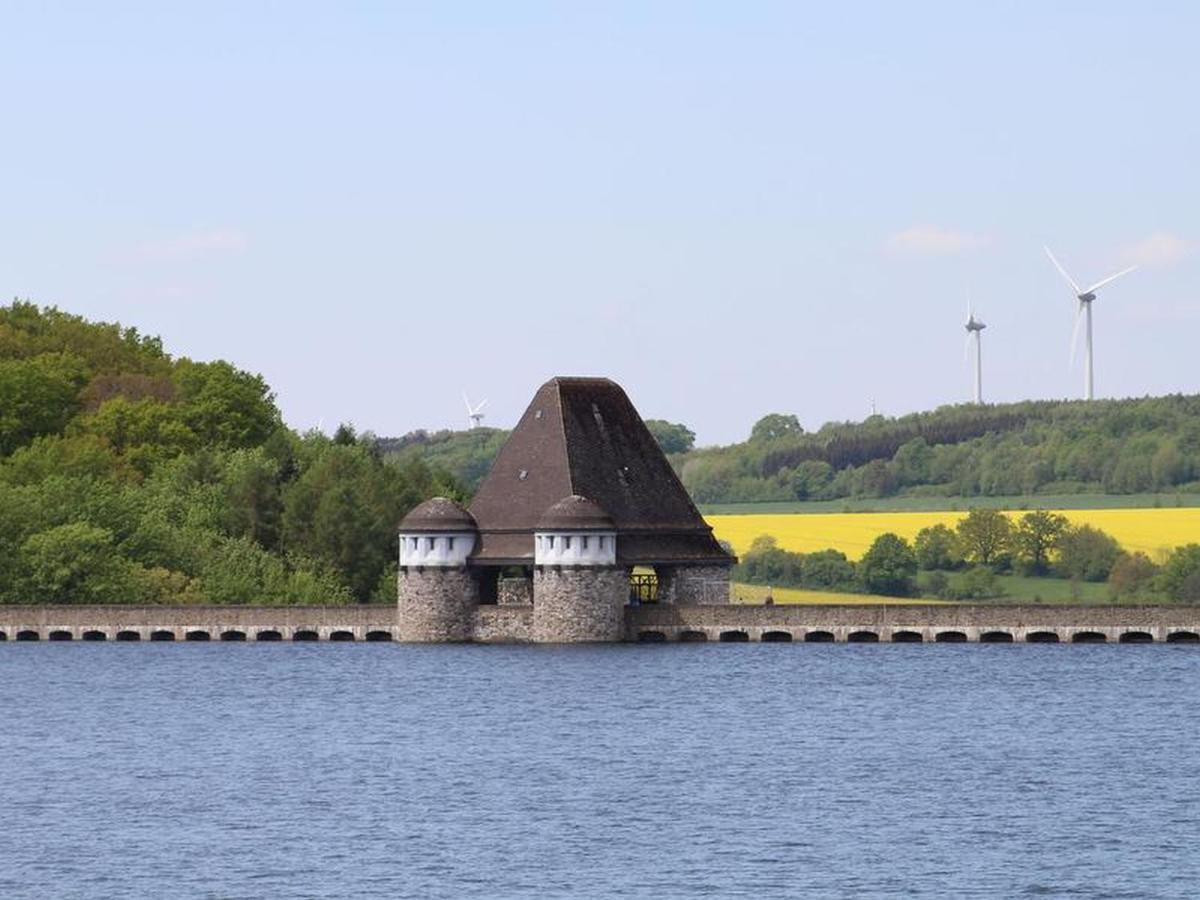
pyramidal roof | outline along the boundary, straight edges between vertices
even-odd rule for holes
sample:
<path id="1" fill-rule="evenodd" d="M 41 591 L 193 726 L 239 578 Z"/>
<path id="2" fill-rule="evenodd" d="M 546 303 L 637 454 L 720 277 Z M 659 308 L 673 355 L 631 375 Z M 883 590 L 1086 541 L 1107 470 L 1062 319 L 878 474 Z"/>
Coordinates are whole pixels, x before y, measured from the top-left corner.
<path id="1" fill-rule="evenodd" d="M 470 506 L 482 538 L 474 559 L 484 562 L 524 562 L 533 560 L 533 531 L 544 514 L 558 502 L 573 495 L 589 499 L 611 517 L 617 529 L 619 561 L 624 563 L 675 562 L 727 564 L 733 560 L 720 546 L 622 388 L 610 379 L 555 377 L 540 388 L 501 451 Z"/>

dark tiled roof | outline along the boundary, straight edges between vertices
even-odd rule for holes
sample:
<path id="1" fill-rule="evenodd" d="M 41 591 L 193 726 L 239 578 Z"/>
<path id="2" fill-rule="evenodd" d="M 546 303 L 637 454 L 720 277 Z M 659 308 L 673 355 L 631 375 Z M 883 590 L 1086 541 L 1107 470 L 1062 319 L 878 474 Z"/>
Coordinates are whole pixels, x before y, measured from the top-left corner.
<path id="1" fill-rule="evenodd" d="M 538 530 L 612 530 L 616 527 L 614 521 L 599 505 L 587 498 L 575 494 L 562 499 L 550 507 L 537 521 Z"/>
<path id="2" fill-rule="evenodd" d="M 558 377 L 542 386 L 508 439 L 470 506 L 483 538 L 474 558 L 483 561 L 519 561 L 533 559 L 532 532 L 546 512 L 564 497 L 576 495 L 590 499 L 611 517 L 618 532 L 618 551 L 621 562 L 691 562 L 728 563 L 733 561 L 717 542 L 648 429 L 621 387 L 608 379 Z"/>
<path id="3" fill-rule="evenodd" d="M 459 504 L 447 498 L 441 497 L 434 497 L 420 504 L 408 513 L 400 523 L 399 530 L 405 532 L 452 532 L 473 531 L 477 528 L 475 520 L 467 510 Z"/>

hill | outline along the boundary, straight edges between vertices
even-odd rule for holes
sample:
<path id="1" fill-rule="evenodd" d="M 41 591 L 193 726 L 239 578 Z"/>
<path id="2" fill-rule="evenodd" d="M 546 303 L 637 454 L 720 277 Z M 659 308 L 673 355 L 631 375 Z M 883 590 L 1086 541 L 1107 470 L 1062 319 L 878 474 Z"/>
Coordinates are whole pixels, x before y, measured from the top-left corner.
<path id="1" fill-rule="evenodd" d="M 202 362 L 169 356 L 158 339 L 112 323 L 95 323 L 55 309 L 18 302 L 0 308 L 0 603 L 344 603 L 395 599 L 393 548 L 397 521 L 411 506 L 433 493 L 459 493 L 456 483 L 419 460 L 385 462 L 370 444 L 343 427 L 333 440 L 314 433 L 299 436 L 284 426 L 268 384 L 259 376 L 222 361 Z"/>

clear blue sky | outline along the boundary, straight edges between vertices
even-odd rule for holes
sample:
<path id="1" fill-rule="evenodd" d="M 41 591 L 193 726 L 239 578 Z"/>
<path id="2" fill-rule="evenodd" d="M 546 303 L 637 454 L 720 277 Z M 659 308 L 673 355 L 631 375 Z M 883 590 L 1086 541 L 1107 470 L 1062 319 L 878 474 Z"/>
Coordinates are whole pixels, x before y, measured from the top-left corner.
<path id="1" fill-rule="evenodd" d="M 740 440 L 766 411 L 794 412 L 810 429 L 830 420 L 924 409 L 969 397 L 962 331 L 968 288 L 984 321 L 985 396 L 993 400 L 1080 395 L 1083 373 L 1068 363 L 1074 304 L 1040 248 L 1047 241 L 1083 282 L 1137 260 L 1144 265 L 1095 302 L 1098 396 L 1198 391 L 1195 345 L 1200 321 L 1200 118 L 1197 114 L 1199 6 L 1191 3 L 428 3 L 5 3 L 1 9 L 0 292 L 158 333 L 177 354 L 231 360 L 268 378 L 292 426 L 349 421 L 384 435 L 464 423 L 460 391 L 490 398 L 488 423 L 511 426 L 541 381 L 553 374 L 605 374 L 622 382 L 644 414 L 690 423 L 704 443 Z"/>

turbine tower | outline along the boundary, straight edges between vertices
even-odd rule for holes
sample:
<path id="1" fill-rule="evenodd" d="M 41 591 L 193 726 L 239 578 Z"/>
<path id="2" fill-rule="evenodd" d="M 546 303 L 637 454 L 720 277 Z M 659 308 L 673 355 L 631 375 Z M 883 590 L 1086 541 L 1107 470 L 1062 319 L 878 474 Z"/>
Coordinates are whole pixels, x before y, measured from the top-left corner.
<path id="1" fill-rule="evenodd" d="M 1105 278 L 1085 289 L 1081 288 L 1055 257 L 1048 246 L 1044 248 L 1047 255 L 1071 288 L 1078 303 L 1075 325 L 1071 346 L 1071 357 L 1073 362 L 1081 321 L 1086 320 L 1086 331 L 1085 383 L 1084 400 L 1093 400 L 1093 342 L 1092 303 L 1096 298 L 1097 290 L 1136 269 L 1136 265 L 1127 268 Z"/>
<path id="2" fill-rule="evenodd" d="M 465 391 L 463 391 L 463 398 L 468 414 L 469 428 L 480 428 L 484 415 L 482 411 L 489 400 L 485 399 L 476 405 L 472 405 Z"/>
<path id="3" fill-rule="evenodd" d="M 974 404 L 979 405 L 983 404 L 982 395 L 981 339 L 981 331 L 987 327 L 985 323 L 975 318 L 972 307 L 968 304 L 968 317 L 964 327 L 967 332 L 966 343 L 964 347 L 964 355 L 969 354 L 972 339 L 974 337 L 975 353 Z"/>

